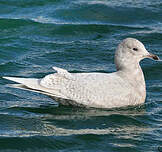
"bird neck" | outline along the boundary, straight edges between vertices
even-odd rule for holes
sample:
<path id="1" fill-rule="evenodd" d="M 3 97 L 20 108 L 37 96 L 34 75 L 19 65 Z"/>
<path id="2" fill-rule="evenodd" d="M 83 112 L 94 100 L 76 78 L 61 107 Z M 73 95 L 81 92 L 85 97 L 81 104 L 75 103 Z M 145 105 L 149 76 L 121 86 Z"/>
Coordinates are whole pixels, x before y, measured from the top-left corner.
<path id="1" fill-rule="evenodd" d="M 133 88 L 138 91 L 141 96 L 143 96 L 143 99 L 145 99 L 146 93 L 146 88 L 144 76 L 143 72 L 139 64 L 139 63 L 132 65 L 126 68 L 120 69 L 117 71 L 119 74 L 120 75 L 124 75 L 121 77 L 125 77 L 123 78 L 127 80 L 125 81 L 128 81 Z"/>
<path id="2" fill-rule="evenodd" d="M 116 70 L 120 72 L 121 72 L 125 75 L 130 79 L 134 79 L 133 80 L 138 82 L 138 81 L 142 82 L 146 82 L 145 81 L 144 77 L 143 72 L 139 63 L 138 61 L 137 63 L 131 64 L 128 65 L 119 69 Z"/>

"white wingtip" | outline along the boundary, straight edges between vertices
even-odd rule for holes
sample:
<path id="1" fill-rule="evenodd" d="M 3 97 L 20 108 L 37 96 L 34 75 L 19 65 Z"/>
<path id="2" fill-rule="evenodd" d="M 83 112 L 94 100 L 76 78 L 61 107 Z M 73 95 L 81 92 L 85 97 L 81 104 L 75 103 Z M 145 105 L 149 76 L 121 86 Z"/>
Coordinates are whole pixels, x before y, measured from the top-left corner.
<path id="1" fill-rule="evenodd" d="M 4 79 L 11 80 L 11 81 L 15 81 L 16 77 L 1 77 Z"/>
<path id="2" fill-rule="evenodd" d="M 30 78 L 26 78 L 10 77 L 2 77 L 5 79 L 13 81 L 18 83 L 20 84 L 14 84 L 8 85 L 8 87 L 19 88 L 25 90 L 27 90 L 40 93 L 51 96 L 63 97 L 63 95 L 61 95 L 56 91 L 55 90 L 51 91 L 51 89 L 44 87 L 40 85 L 40 79 Z"/>

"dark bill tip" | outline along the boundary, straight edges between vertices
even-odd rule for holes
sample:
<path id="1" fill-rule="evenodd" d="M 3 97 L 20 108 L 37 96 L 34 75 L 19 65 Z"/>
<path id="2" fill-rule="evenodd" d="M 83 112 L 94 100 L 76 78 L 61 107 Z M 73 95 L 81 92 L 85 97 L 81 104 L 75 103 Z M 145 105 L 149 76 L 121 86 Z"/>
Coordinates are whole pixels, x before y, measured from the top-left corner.
<path id="1" fill-rule="evenodd" d="M 160 60 L 160 58 L 158 56 L 151 53 L 147 56 L 150 58 L 154 60 Z"/>
<path id="2" fill-rule="evenodd" d="M 153 56 L 153 59 L 156 60 L 160 60 L 158 56 L 154 55 L 156 56 Z"/>

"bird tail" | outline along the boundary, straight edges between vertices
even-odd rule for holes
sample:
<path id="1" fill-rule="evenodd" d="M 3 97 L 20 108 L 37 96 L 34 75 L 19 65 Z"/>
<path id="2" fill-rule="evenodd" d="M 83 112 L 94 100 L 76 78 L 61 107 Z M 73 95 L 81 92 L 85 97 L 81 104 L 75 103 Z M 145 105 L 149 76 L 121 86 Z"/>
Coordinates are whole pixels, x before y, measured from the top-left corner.
<path id="1" fill-rule="evenodd" d="M 13 84 L 7 85 L 10 87 L 17 88 L 30 91 L 44 94 L 50 96 L 59 96 L 58 94 L 53 92 L 51 94 L 50 89 L 44 87 L 40 85 L 40 80 L 42 79 L 29 78 L 25 78 L 9 77 L 2 77 L 5 79 L 13 81 L 18 83 L 20 84 Z"/>
<path id="2" fill-rule="evenodd" d="M 61 94 L 57 88 L 53 89 L 47 88 L 41 85 L 40 82 L 42 79 L 29 78 L 25 78 L 9 77 L 2 77 L 5 79 L 13 81 L 18 83 L 20 84 L 13 84 L 7 85 L 10 87 L 17 88 L 30 91 L 40 93 L 46 95 L 50 97 L 56 101 L 63 105 L 70 105 L 83 106 L 83 105 L 78 103 L 78 102 L 72 100 L 65 96 L 66 95 Z"/>

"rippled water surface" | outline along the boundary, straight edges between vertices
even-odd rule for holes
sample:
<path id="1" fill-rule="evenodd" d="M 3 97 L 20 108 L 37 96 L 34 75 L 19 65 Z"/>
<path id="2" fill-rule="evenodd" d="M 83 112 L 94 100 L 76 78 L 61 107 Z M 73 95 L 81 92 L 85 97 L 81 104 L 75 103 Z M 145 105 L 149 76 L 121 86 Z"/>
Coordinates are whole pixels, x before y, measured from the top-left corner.
<path id="1" fill-rule="evenodd" d="M 114 52 L 118 43 L 123 39 L 127 37 L 133 37 L 139 39 L 145 44 L 147 49 L 156 54 L 162 59 L 162 0 L 139 0 L 135 1 L 127 0 L 45 0 L 0 0 L 0 152 L 51 152 L 55 151 L 62 152 L 80 152 L 84 151 L 89 152 L 155 152 L 162 151 L 162 63 L 147 59 L 141 62 L 142 67 L 145 75 L 147 87 L 147 98 L 145 104 L 135 107 L 130 107 L 122 109 L 89 109 L 59 106 L 50 98 L 36 93 L 10 88 L 5 85 L 12 82 L 10 82 L 1 78 L 3 76 L 34 77 L 39 78 L 53 72 L 51 66 L 56 66 L 64 68 L 71 72 L 112 72 L 116 70 L 113 62 Z"/>

